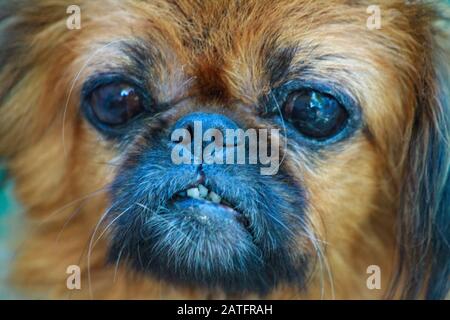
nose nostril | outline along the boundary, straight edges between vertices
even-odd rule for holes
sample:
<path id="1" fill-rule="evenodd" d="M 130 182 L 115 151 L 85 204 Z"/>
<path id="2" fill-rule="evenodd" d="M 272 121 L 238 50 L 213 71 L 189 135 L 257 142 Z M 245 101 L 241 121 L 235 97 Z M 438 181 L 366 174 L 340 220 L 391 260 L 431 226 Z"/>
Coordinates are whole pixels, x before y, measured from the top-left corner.
<path id="1" fill-rule="evenodd" d="M 240 128 L 235 121 L 224 115 L 216 113 L 196 112 L 187 115 L 179 119 L 174 126 L 174 130 L 180 129 L 184 130 L 183 135 L 190 135 L 189 139 L 183 140 L 192 144 L 200 138 L 204 147 L 213 141 L 218 146 L 222 141 L 222 148 L 231 148 L 239 145 L 239 138 L 233 135 Z M 209 138 L 211 140 L 203 141 L 203 140 L 205 133 Z M 219 134 L 217 142 L 214 134 Z M 214 130 L 216 133 L 212 134 L 210 130 Z M 195 135 L 204 135 L 201 137 L 195 137 Z M 232 142 L 228 140 L 232 138 Z"/>

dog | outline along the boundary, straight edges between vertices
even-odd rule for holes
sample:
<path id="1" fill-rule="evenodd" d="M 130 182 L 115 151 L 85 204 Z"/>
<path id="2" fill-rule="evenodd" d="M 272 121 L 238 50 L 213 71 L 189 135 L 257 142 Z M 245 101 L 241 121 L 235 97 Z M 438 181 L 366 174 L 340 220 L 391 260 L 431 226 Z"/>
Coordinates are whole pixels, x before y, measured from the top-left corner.
<path id="1" fill-rule="evenodd" d="M 15 184 L 15 192 L 24 209 L 11 244 L 16 249 L 9 283 L 27 297 L 75 299 L 213 299 L 234 298 L 309 299 L 444 299 L 450 288 L 450 157 L 449 52 L 443 4 L 393 0 L 381 0 L 374 9 L 370 1 L 251 0 L 247 1 L 145 0 L 78 1 L 78 12 L 67 0 L 19 1 L 0 3 L 0 153 Z M 171 155 L 178 141 L 171 136 L 175 129 L 195 135 L 196 123 L 228 136 L 227 130 L 267 129 L 280 158 L 276 174 L 262 174 L 263 163 L 225 164 L 198 162 L 175 164 Z M 77 270 L 81 281 L 75 289 L 68 285 L 72 270 Z M 76 13 L 79 26 L 70 27 Z"/>

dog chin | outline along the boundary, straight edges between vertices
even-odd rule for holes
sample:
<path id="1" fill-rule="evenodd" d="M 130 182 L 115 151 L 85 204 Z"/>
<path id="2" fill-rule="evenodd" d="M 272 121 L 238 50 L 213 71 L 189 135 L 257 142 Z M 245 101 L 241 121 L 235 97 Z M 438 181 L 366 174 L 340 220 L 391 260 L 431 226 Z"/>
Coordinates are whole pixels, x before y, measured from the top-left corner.
<path id="1" fill-rule="evenodd" d="M 307 227 L 305 222 L 303 192 L 286 174 L 281 173 L 275 176 L 260 176 L 257 166 L 247 166 L 175 165 L 160 156 L 168 153 L 152 148 L 151 154 L 142 153 L 131 167 L 122 169 L 111 189 L 112 205 L 108 214 L 108 221 L 114 221 L 110 235 L 109 260 L 112 264 L 125 263 L 130 270 L 185 286 L 221 290 L 231 294 L 253 292 L 264 295 L 279 284 L 288 283 L 302 288 L 310 265 L 309 253 L 298 250 L 300 233 Z"/>

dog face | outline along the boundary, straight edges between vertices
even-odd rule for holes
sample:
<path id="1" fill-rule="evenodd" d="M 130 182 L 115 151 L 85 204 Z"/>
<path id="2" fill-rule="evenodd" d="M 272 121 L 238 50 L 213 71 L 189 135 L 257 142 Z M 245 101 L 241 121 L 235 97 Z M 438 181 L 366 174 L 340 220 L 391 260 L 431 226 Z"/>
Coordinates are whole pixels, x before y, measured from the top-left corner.
<path id="1" fill-rule="evenodd" d="M 17 182 L 17 192 L 30 217 L 38 219 L 40 226 L 31 230 L 19 255 L 15 277 L 40 286 L 51 268 L 64 272 L 67 265 L 80 263 L 89 275 L 89 288 L 99 297 L 107 297 L 113 282 L 112 270 L 136 278 L 122 278 L 120 296 L 134 288 L 138 297 L 153 296 L 145 291 L 161 280 L 181 290 L 194 290 L 197 298 L 216 291 L 239 296 L 250 294 L 278 297 L 290 295 L 319 298 L 321 290 L 328 297 L 380 297 L 392 290 L 393 297 L 442 297 L 448 288 L 449 260 L 448 174 L 448 107 L 443 82 L 449 73 L 444 65 L 437 66 L 438 47 L 432 7 L 385 0 L 380 4 L 382 28 L 374 31 L 367 27 L 367 4 L 350 4 L 346 1 L 216 1 L 197 3 L 189 1 L 110 1 L 99 4 L 86 1 L 81 4 L 82 29 L 67 30 L 66 0 L 7 4 L 2 11 L 0 69 L 1 94 L 0 151 L 9 160 L 8 165 Z M 229 135 L 229 130 L 270 129 L 270 145 L 280 155 L 275 174 L 261 175 L 262 164 L 173 163 L 174 131 L 181 128 L 196 138 L 195 124 Z M 383 269 L 383 290 L 375 293 L 366 288 L 366 268 L 374 263 Z M 52 277 L 53 289 L 64 284 Z M 52 244 L 59 238 L 57 250 Z"/>

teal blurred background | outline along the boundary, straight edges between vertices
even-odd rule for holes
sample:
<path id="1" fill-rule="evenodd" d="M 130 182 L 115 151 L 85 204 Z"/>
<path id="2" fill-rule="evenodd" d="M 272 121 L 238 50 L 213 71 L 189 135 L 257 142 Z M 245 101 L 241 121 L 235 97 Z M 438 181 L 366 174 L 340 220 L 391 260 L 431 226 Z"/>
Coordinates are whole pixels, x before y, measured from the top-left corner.
<path id="1" fill-rule="evenodd" d="M 11 250 L 8 250 L 7 234 L 10 230 L 8 228 L 7 218 L 11 217 L 13 213 L 20 213 L 20 207 L 13 197 L 13 182 L 7 179 L 6 172 L 0 162 L 0 299 L 12 299 L 19 298 L 19 296 L 9 289 L 5 283 L 5 279 L 8 272 L 8 263 L 12 256 Z"/>
<path id="2" fill-rule="evenodd" d="M 6 172 L 4 168 L 0 166 L 0 219 L 4 217 L 8 212 L 12 212 L 17 208 L 17 204 L 14 200 L 12 192 L 12 181 L 8 181 L 6 176 Z M 2 230 L 0 228 L 0 236 Z"/>
<path id="3" fill-rule="evenodd" d="M 13 193 L 13 182 L 7 179 L 6 171 L 0 163 L 0 221 L 4 220 L 7 214 L 13 212 L 18 211 L 19 206 L 15 200 Z M 4 225 L 0 222 L 0 249 L 1 247 L 1 241 L 2 237 L 6 231 L 4 229 Z M 1 250 L 0 253 L 1 256 Z"/>

